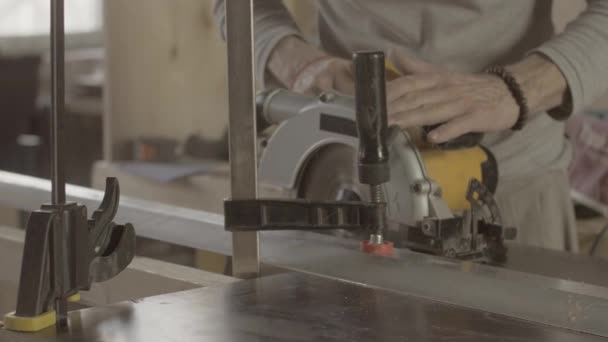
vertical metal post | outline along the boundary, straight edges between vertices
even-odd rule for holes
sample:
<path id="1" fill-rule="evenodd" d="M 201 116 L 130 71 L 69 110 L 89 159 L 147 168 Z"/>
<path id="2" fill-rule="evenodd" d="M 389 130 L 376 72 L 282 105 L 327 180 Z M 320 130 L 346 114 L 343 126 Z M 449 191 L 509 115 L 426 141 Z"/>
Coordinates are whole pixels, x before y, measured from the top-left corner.
<path id="1" fill-rule="evenodd" d="M 64 204 L 66 199 L 65 190 L 65 175 L 63 153 L 63 136 L 64 126 L 63 121 L 65 102 L 64 57 L 64 0 L 51 0 L 51 65 L 52 93 L 51 116 L 51 171 L 52 193 L 52 204 L 57 205 Z"/>
<path id="2" fill-rule="evenodd" d="M 52 204 L 58 208 L 65 204 L 66 200 L 65 186 L 64 147 L 64 121 L 65 99 L 65 57 L 64 0 L 51 0 L 51 80 L 52 84 L 51 117 L 51 172 L 52 194 Z M 52 229 L 51 264 L 51 278 L 54 284 L 55 308 L 58 326 L 63 327 L 67 325 L 67 301 L 65 297 L 65 281 L 66 273 L 64 268 L 66 264 L 65 242 L 66 226 L 66 214 L 60 210 L 58 222 L 54 224 Z"/>
<path id="3" fill-rule="evenodd" d="M 231 188 L 231 194 L 233 199 L 255 199 L 257 195 L 257 152 L 255 106 L 255 81 L 254 48 L 253 13 L 253 0 L 226 0 L 226 8 L 228 59 L 229 109 Z M 233 234 L 233 257 L 232 261 L 233 275 L 240 278 L 253 278 L 259 275 L 259 240 L 257 232 L 239 232 Z"/>
<path id="4" fill-rule="evenodd" d="M 114 161 L 114 147 L 112 115 L 114 113 L 112 105 L 113 101 L 112 96 L 113 93 L 111 75 L 114 69 L 115 60 L 110 41 L 111 34 L 117 29 L 112 30 L 111 16 L 112 4 L 116 4 L 116 2 L 102 1 L 100 3 L 103 16 L 101 26 L 103 29 L 105 57 L 104 59 L 105 69 L 105 80 L 103 87 L 103 114 L 102 118 L 103 150 L 103 160 L 107 162 Z"/>

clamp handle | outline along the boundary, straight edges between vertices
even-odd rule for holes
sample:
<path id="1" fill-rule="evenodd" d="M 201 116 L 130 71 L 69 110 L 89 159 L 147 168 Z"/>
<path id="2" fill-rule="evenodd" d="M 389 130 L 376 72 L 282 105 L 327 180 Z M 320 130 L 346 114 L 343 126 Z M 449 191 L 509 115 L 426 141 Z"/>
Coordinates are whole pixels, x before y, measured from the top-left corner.
<path id="1" fill-rule="evenodd" d="M 356 117 L 360 143 L 359 150 L 359 179 L 361 183 L 371 185 L 380 185 L 390 180 L 388 160 L 389 160 L 387 143 L 388 125 L 385 74 L 385 56 L 383 52 L 375 51 L 366 51 L 353 54 L 353 59 L 355 75 L 355 87 Z"/>
<path id="2" fill-rule="evenodd" d="M 126 268 L 131 262 L 134 257 L 136 236 L 135 231 L 132 225 L 128 223 L 121 225 L 117 224 L 113 221 L 118 210 L 120 197 L 120 189 L 118 180 L 115 178 L 107 178 L 104 196 L 99 208 L 92 213 L 92 218 L 88 220 L 89 238 L 88 242 L 89 248 L 89 252 L 92 253 L 90 263 L 88 266 L 89 287 L 91 283 L 102 282 L 111 279 Z"/>

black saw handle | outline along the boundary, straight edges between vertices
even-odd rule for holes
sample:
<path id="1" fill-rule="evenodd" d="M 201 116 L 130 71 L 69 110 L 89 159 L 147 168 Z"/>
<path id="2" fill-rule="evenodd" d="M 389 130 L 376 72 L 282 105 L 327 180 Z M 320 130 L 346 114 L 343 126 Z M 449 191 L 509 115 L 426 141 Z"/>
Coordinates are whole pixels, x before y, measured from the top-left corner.
<path id="1" fill-rule="evenodd" d="M 362 184 L 379 185 L 390 181 L 389 164 L 389 157 L 387 143 L 388 126 L 385 71 L 385 56 L 383 52 L 371 51 L 369 52 L 357 52 L 353 56 L 355 79 L 356 119 L 360 142 L 359 153 L 359 179 Z"/>

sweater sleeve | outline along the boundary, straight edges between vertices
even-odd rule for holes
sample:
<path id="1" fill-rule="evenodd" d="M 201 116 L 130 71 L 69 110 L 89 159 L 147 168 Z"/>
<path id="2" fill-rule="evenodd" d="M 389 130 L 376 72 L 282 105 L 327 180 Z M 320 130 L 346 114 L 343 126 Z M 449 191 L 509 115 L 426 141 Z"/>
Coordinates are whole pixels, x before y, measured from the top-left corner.
<path id="1" fill-rule="evenodd" d="M 566 79 L 570 92 L 569 101 L 558 108 L 552 110 L 549 114 L 556 119 L 564 120 L 573 114 L 580 113 L 590 106 L 608 91 L 608 0 L 588 0 L 588 7 L 578 18 L 568 25 L 564 32 L 539 47 L 534 51 L 543 54 L 555 63 L 561 71 Z"/>
<path id="2" fill-rule="evenodd" d="M 259 83 L 264 87 L 266 82 L 266 69 L 269 58 L 273 50 L 280 40 L 287 36 L 293 35 L 303 37 L 291 15 L 281 0 L 254 0 L 254 24 L 255 46 L 255 55 L 256 77 Z M 220 30 L 223 39 L 226 40 L 226 0 L 214 0 L 214 16 Z"/>

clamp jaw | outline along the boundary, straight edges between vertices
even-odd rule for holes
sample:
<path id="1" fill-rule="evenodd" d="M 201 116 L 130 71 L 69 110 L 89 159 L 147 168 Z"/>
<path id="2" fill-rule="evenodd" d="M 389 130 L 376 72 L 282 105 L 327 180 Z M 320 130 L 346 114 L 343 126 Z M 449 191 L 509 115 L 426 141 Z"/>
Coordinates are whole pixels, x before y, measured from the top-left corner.
<path id="1" fill-rule="evenodd" d="M 226 230 L 234 232 L 243 231 L 286 230 L 364 230 L 369 232 L 370 239 L 362 242 L 361 249 L 365 252 L 384 255 L 392 253 L 393 244 L 384 241 L 383 237 L 386 230 L 387 212 L 381 186 L 390 179 L 387 142 L 387 112 L 385 88 L 385 60 L 383 52 L 360 52 L 353 55 L 355 74 L 357 113 L 357 131 L 359 139 L 359 172 L 361 176 L 361 182 L 370 186 L 370 203 L 339 201 L 329 201 L 319 202 L 303 200 L 243 199 L 229 199 L 224 202 Z"/>
<path id="2" fill-rule="evenodd" d="M 68 203 L 61 205 L 45 205 L 31 214 L 27 225 L 22 265 L 18 291 L 16 312 L 6 315 L 4 322 L 7 329 L 27 332 L 38 331 L 56 323 L 65 324 L 66 302 L 79 300 L 79 291 L 90 289 L 93 283 L 109 280 L 126 268 L 134 257 L 135 243 L 135 232 L 132 224 L 119 225 L 112 222 L 118 208 L 120 195 L 118 181 L 113 178 L 107 178 L 104 199 L 99 207 L 88 220 L 87 207 L 76 203 Z"/>
<path id="3" fill-rule="evenodd" d="M 67 301 L 79 301 L 79 290 L 90 290 L 92 283 L 105 281 L 115 276 L 127 267 L 134 257 L 135 245 L 135 231 L 131 224 L 118 225 L 113 222 L 119 203 L 120 194 L 118 181 L 113 178 L 107 179 L 104 197 L 100 206 L 88 220 L 87 208 L 80 204 L 66 202 L 64 161 L 63 156 L 63 121 L 65 100 L 64 17 L 64 0 L 50 0 L 51 18 L 51 87 L 52 91 L 51 116 L 51 192 L 52 204 L 42 205 L 40 209 L 31 213 L 27 226 L 17 299 L 16 311 L 5 316 L 4 324 L 6 329 L 25 332 L 38 331 L 55 324 L 62 327 L 67 325 Z"/>

